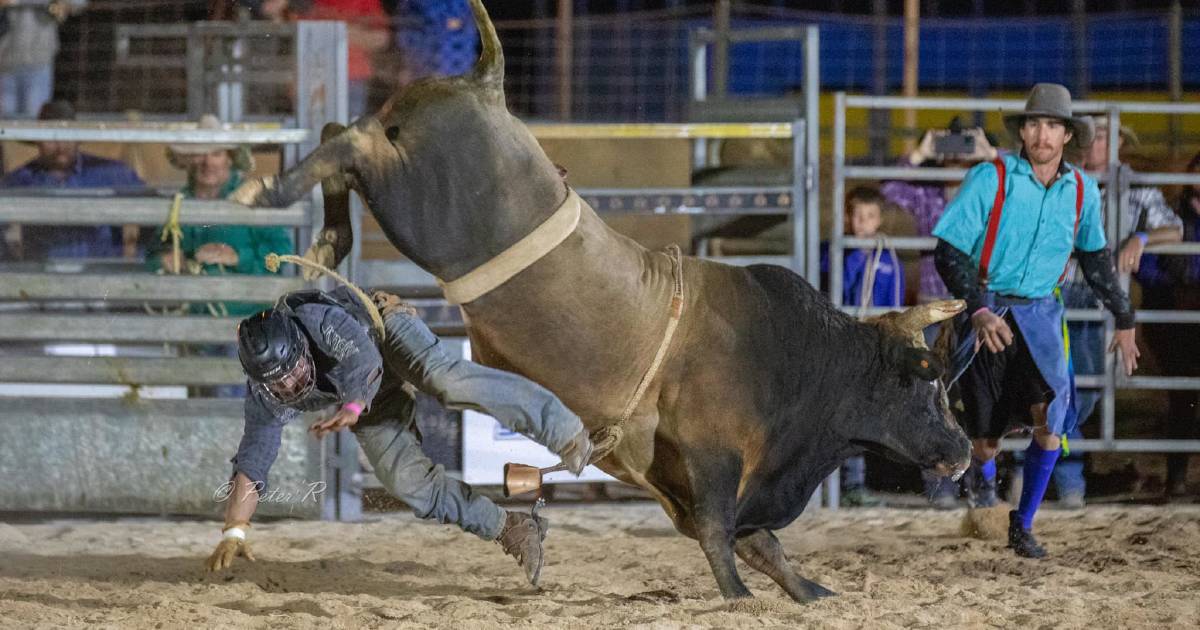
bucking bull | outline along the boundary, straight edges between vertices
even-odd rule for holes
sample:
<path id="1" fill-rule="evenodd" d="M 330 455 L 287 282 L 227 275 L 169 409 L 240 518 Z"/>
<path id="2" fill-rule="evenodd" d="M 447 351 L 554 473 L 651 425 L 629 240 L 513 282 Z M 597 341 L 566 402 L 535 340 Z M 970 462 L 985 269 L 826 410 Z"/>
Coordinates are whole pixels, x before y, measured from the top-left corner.
<path id="1" fill-rule="evenodd" d="M 233 199 L 257 207 L 286 207 L 323 183 L 325 225 L 307 256 L 332 267 L 350 252 L 349 190 L 357 191 L 390 240 L 406 256 L 444 282 L 450 301 L 461 303 L 474 352 L 481 363 L 522 374 L 552 390 L 595 431 L 624 420 L 619 443 L 597 466 L 656 497 L 680 532 L 699 541 L 725 599 L 752 596 L 735 569 L 734 554 L 778 583 L 793 598 L 803 602 L 832 592 L 794 572 L 773 532 L 788 525 L 802 512 L 818 484 L 848 456 L 872 445 L 940 474 L 960 474 L 969 464 L 969 442 L 948 411 L 939 362 L 919 340 L 921 328 L 958 313 L 961 303 L 933 304 L 863 323 L 841 313 L 800 277 L 778 265 L 739 267 L 649 251 L 610 229 L 567 185 L 526 127 L 507 110 L 503 89 L 504 61 L 498 36 L 480 0 L 470 1 L 482 38 L 481 58 L 467 76 L 425 79 L 402 88 L 379 111 L 348 126 L 327 125 L 319 147 L 284 175 L 247 182 Z M 665 333 L 674 313 L 679 315 L 673 336 Z"/>

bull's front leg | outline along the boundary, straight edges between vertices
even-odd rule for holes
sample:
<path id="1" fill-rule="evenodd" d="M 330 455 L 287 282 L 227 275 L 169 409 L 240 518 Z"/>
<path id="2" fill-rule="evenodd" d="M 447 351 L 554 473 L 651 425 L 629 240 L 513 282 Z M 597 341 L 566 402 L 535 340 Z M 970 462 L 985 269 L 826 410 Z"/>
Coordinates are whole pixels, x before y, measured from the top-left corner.
<path id="1" fill-rule="evenodd" d="M 739 576 L 736 568 L 734 552 L 734 532 L 736 513 L 736 484 L 740 475 L 734 458 L 715 457 L 710 453 L 691 453 L 688 457 L 689 479 L 695 503 L 693 517 L 696 535 L 716 580 L 722 596 L 726 599 L 739 599 L 753 596 Z"/>
<path id="2" fill-rule="evenodd" d="M 833 596 L 835 593 L 797 574 L 791 566 L 777 537 L 769 530 L 762 529 L 737 538 L 734 548 L 738 556 L 754 569 L 765 574 L 781 586 L 790 597 L 799 602 L 807 602 L 822 597 Z"/>

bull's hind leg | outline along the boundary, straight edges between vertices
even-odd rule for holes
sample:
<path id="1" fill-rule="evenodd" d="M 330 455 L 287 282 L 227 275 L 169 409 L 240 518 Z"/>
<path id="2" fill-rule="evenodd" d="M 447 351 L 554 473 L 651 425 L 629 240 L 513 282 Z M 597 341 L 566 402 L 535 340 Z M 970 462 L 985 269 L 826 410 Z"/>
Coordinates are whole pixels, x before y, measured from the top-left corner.
<path id="1" fill-rule="evenodd" d="M 326 140 L 295 167 L 278 177 L 257 178 L 247 181 L 230 195 L 230 201 L 256 207 L 272 207 L 281 208 L 291 205 L 309 193 L 316 184 L 328 178 L 354 170 L 356 163 L 360 156 L 366 155 L 371 160 L 377 160 L 388 155 L 399 156 L 398 150 L 389 142 L 381 125 L 372 116 L 360 120 L 334 137 Z"/>
<path id="2" fill-rule="evenodd" d="M 316 240 L 306 253 L 304 257 L 329 268 L 335 268 L 352 249 L 353 235 L 350 212 L 350 189 L 345 172 L 338 171 L 321 180 L 324 214 L 324 223 Z M 323 127 L 321 137 L 322 145 L 334 141 L 345 132 L 346 127 L 338 123 L 330 122 Z M 314 279 L 318 274 L 314 271 L 306 268 L 303 272 L 305 279 Z"/>
<path id="3" fill-rule="evenodd" d="M 765 574 L 781 586 L 790 597 L 799 602 L 807 602 L 822 597 L 831 596 L 836 593 L 798 575 L 790 565 L 779 541 L 770 530 L 761 529 L 736 539 L 734 548 L 738 556 L 751 567 Z"/>

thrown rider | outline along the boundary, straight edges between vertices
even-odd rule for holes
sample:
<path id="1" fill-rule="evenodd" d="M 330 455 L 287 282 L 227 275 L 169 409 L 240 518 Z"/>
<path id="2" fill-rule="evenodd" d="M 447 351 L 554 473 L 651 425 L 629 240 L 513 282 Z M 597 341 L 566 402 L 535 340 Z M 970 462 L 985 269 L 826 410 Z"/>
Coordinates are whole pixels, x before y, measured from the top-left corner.
<path id="1" fill-rule="evenodd" d="M 494 416 L 503 426 L 530 437 L 561 457 L 570 471 L 578 475 L 588 463 L 594 446 L 580 419 L 549 391 L 527 379 L 452 356 L 411 307 L 392 295 L 376 291 L 372 297 L 384 320 L 385 339 L 377 340 L 366 308 L 345 287 L 329 292 L 305 290 L 284 295 L 274 307 L 244 319 L 238 327 L 239 357 L 249 381 L 244 432 L 233 463 L 233 487 L 226 509 L 222 540 L 207 562 L 209 571 L 229 567 L 238 554 L 253 560 L 245 535 L 280 445 L 283 425 L 305 413 L 335 407 L 335 414 L 310 426 L 316 436 L 350 427 L 384 487 L 413 508 L 417 517 L 455 524 L 485 540 L 494 540 L 523 567 L 530 582 L 536 585 L 541 573 L 545 520 L 503 509 L 462 482 L 448 476 L 423 453 L 415 424 L 415 403 L 405 384 L 436 397 L 445 407 L 477 410 Z"/>

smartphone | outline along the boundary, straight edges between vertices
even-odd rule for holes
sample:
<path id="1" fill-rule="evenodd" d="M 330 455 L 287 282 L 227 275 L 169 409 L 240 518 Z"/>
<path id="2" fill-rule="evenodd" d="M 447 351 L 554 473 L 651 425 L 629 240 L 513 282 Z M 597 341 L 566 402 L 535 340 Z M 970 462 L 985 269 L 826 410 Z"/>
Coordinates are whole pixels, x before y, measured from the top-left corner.
<path id="1" fill-rule="evenodd" d="M 964 133 L 952 133 L 935 138 L 934 143 L 934 149 L 937 154 L 973 154 L 975 151 L 975 137 Z"/>

